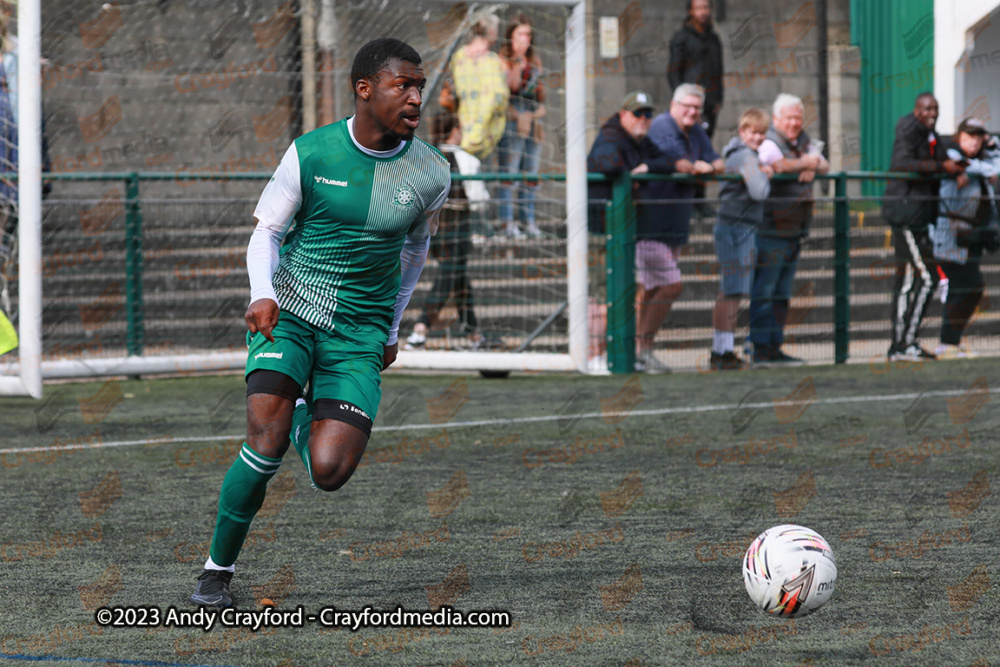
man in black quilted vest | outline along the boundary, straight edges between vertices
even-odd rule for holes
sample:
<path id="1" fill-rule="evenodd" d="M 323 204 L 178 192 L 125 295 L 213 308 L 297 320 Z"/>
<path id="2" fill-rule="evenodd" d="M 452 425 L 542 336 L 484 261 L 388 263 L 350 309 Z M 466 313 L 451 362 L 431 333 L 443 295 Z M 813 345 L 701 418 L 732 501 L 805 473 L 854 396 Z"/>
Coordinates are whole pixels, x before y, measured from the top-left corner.
<path id="1" fill-rule="evenodd" d="M 804 111 L 802 100 L 794 95 L 779 94 L 773 106 L 773 123 L 758 151 L 760 166 L 771 166 L 776 174 L 795 174 L 797 179 L 776 179 L 772 181 L 770 194 L 765 204 L 763 221 L 757 232 L 757 264 L 755 269 L 750 308 L 750 340 L 753 346 L 752 363 L 758 366 L 802 364 L 801 360 L 786 354 L 781 348 L 784 341 L 784 328 L 788 312 L 792 285 L 803 238 L 808 235 L 813 208 L 813 182 L 817 173 L 826 173 L 830 166 L 820 153 L 821 145 L 814 142 L 803 129 Z"/>

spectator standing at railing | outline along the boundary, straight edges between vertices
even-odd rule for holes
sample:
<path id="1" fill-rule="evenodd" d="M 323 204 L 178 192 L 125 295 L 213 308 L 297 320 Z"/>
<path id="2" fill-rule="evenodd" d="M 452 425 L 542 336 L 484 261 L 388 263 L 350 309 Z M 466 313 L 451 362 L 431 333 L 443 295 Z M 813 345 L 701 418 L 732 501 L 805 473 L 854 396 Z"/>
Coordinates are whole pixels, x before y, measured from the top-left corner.
<path id="1" fill-rule="evenodd" d="M 771 167 L 760 165 L 757 152 L 765 138 L 770 120 L 765 110 L 753 108 L 743 112 L 738 123 L 738 133 L 722 151 L 727 173 L 739 174 L 742 179 L 725 181 L 720 190 L 720 202 L 714 233 L 716 254 L 720 269 L 720 289 L 713 312 L 714 333 L 710 364 L 711 370 L 738 370 L 745 367 L 745 362 L 734 353 L 734 334 L 740 300 L 750 295 L 756 261 L 755 240 L 757 230 L 763 219 L 764 203 L 770 193 L 771 185 L 769 179 L 774 173 Z"/>
<path id="2" fill-rule="evenodd" d="M 500 57 L 506 69 L 506 79 L 510 94 L 507 112 L 507 123 L 497 152 L 499 172 L 504 173 L 537 173 L 544 135 L 540 119 L 545 115 L 545 91 L 542 81 L 542 62 L 533 45 L 532 23 L 525 14 L 519 12 L 506 28 L 504 42 L 500 49 Z M 522 181 L 517 183 L 503 182 L 499 191 L 499 218 L 507 235 L 520 237 L 524 235 L 514 218 L 513 191 L 518 192 L 517 202 L 518 215 L 529 236 L 536 237 L 542 235 L 536 220 L 535 200 L 539 182 Z"/>
<path id="3" fill-rule="evenodd" d="M 995 145 L 987 147 L 988 133 L 982 121 L 974 117 L 962 121 L 954 139 L 954 145 L 947 148 L 947 157 L 965 168 L 965 186 L 960 185 L 957 177 L 941 181 L 939 212 L 936 222 L 930 229 L 935 257 L 944 276 L 946 291 L 939 344 L 935 352 L 938 359 L 966 358 L 976 356 L 961 339 L 964 331 L 984 294 L 985 282 L 980 267 L 982 251 L 996 252 L 1000 247 L 1000 231 L 995 193 L 1000 165 L 1000 151 Z"/>
<path id="4" fill-rule="evenodd" d="M 669 314 L 672 305 L 681 292 L 681 276 L 677 261 L 682 247 L 687 244 L 693 208 L 695 182 L 653 181 L 649 187 L 650 198 L 656 200 L 679 200 L 675 203 L 651 203 L 641 207 L 637 220 L 636 275 L 640 287 L 638 299 L 637 348 L 636 370 L 651 373 L 664 373 L 670 370 L 653 355 L 655 335 Z M 653 119 L 648 135 L 651 141 L 673 161 L 677 172 L 700 175 L 721 173 L 725 167 L 700 122 L 700 115 L 704 105 L 705 94 L 701 87 L 694 84 L 682 84 L 674 92 L 669 111 L 660 114 Z"/>
<path id="5" fill-rule="evenodd" d="M 896 270 L 891 316 L 892 341 L 887 354 L 890 361 L 901 359 L 921 360 L 934 358 L 934 354 L 923 349 L 917 341 L 920 324 L 938 280 L 929 228 L 937 218 L 940 180 L 932 178 L 914 180 L 890 180 L 884 193 L 883 216 L 892 228 Z M 917 95 L 913 112 L 905 115 L 897 122 L 889 171 L 910 172 L 927 175 L 947 174 L 958 179 L 960 188 L 965 186 L 967 177 L 963 176 L 964 168 L 946 155 L 934 130 L 939 113 L 938 102 L 930 92 Z"/>
<path id="6" fill-rule="evenodd" d="M 667 77 L 672 90 L 676 91 L 681 84 L 692 83 L 701 86 L 705 93 L 704 107 L 701 114 L 701 123 L 710 139 L 714 134 L 717 119 L 722 107 L 724 90 L 723 81 L 724 72 L 721 40 L 714 30 L 712 19 L 713 3 L 709 0 L 689 0 L 687 17 L 682 28 L 673 35 L 670 44 L 670 60 L 667 70 Z M 712 217 L 710 207 L 700 203 L 698 212 L 703 217 Z M 698 185 L 695 191 L 696 198 L 705 199 L 705 185 Z"/>
<path id="7" fill-rule="evenodd" d="M 587 157 L 587 171 L 615 177 L 627 172 L 632 174 L 655 173 L 670 173 L 674 171 L 674 161 L 662 151 L 647 137 L 655 108 L 653 100 L 646 92 L 640 90 L 628 94 L 623 101 L 620 110 L 604 123 Z M 606 274 L 604 270 L 605 238 L 605 201 L 612 199 L 612 188 L 610 183 L 592 183 L 589 187 L 589 200 L 593 201 L 588 217 L 588 229 L 595 237 L 590 257 L 599 258 L 590 269 L 593 282 L 590 292 L 589 317 L 591 331 L 590 366 L 592 372 L 600 372 L 603 366 L 600 358 L 605 350 L 606 310 Z M 633 185 L 633 199 L 639 201 L 650 198 L 650 181 L 635 181 Z M 636 215 L 649 215 L 648 207 L 638 206 Z"/>
<path id="8" fill-rule="evenodd" d="M 750 340 L 752 344 L 752 360 L 755 365 L 799 365 L 803 361 L 787 354 L 782 349 L 792 286 L 803 239 L 808 235 L 813 209 L 813 183 L 817 173 L 827 173 L 829 164 L 821 154 L 820 144 L 813 141 L 803 129 L 804 109 L 801 98 L 787 94 L 779 94 L 773 105 L 773 121 L 758 152 L 760 165 L 773 168 L 775 174 L 795 174 L 795 179 L 778 179 L 771 182 L 770 195 L 765 203 L 763 220 L 756 236 L 757 258 L 751 295 L 750 316 Z"/>
<path id="9" fill-rule="evenodd" d="M 431 238 L 430 253 L 438 262 L 437 273 L 430 291 L 426 295 L 423 308 L 405 347 L 406 350 L 422 349 L 425 345 L 430 328 L 439 322 L 440 312 L 451 297 L 454 301 L 458 316 L 458 333 L 475 349 L 482 342 L 474 309 L 473 291 L 467 268 L 468 259 L 472 249 L 470 221 L 471 202 L 481 203 L 489 199 L 483 181 L 461 181 L 453 180 L 448 198 L 440 214 L 438 232 Z M 479 172 L 481 162 L 460 148 L 461 130 L 454 113 L 444 112 L 431 118 L 430 132 L 433 143 L 448 160 L 452 173 L 471 175 Z"/>

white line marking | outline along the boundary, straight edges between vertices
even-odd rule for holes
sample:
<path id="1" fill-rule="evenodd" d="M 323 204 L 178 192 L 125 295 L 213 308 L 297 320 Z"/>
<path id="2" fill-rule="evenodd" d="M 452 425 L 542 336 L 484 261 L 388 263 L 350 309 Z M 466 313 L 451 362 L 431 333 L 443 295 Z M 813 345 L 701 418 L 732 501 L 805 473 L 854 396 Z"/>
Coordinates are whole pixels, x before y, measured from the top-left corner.
<path id="1" fill-rule="evenodd" d="M 634 410 L 622 412 L 596 412 L 577 414 L 479 420 L 436 424 L 422 424 L 374 427 L 372 432 L 383 432 L 453 428 L 547 422 L 569 419 L 581 419 L 635 416 L 654 416 L 672 414 L 685 414 L 716 411 L 728 411 L 740 409 L 771 408 L 775 406 L 814 405 L 829 405 L 861 402 L 911 400 L 921 397 L 954 396 L 968 394 L 970 389 L 886 395 L 849 396 L 801 401 L 775 401 L 760 403 L 676 407 L 647 410 Z M 0 454 L 52 451 L 64 451 L 158 444 L 171 444 L 245 439 L 245 433 L 219 436 L 203 436 L 172 438 L 165 437 L 94 444 L 82 444 L 0 449 Z"/>

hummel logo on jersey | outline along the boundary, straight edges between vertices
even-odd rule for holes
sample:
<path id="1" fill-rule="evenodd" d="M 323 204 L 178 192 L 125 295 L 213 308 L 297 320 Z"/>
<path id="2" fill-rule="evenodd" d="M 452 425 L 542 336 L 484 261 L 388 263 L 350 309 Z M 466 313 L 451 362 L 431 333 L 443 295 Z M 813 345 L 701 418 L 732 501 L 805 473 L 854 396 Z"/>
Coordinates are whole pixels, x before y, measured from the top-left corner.
<path id="1" fill-rule="evenodd" d="M 261 358 L 268 358 L 281 359 L 283 355 L 283 352 L 261 352 L 256 354 L 254 358 L 255 360 Z"/>
<path id="2" fill-rule="evenodd" d="M 406 208 L 412 207 L 416 199 L 416 194 L 413 188 L 407 185 L 399 187 L 395 190 L 393 201 L 393 204 Z"/>
<path id="3" fill-rule="evenodd" d="M 343 187 L 347 187 L 348 185 L 347 181 L 341 181 L 328 179 L 324 177 L 318 175 L 314 177 L 317 184 L 322 184 L 333 185 Z"/>

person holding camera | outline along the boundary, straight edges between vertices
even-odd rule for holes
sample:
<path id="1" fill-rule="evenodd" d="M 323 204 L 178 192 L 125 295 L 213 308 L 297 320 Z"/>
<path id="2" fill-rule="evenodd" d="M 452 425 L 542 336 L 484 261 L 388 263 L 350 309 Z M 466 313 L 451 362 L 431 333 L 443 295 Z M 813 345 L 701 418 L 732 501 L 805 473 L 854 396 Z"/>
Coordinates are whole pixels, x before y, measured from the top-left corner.
<path id="1" fill-rule="evenodd" d="M 941 282 L 946 288 L 942 297 L 944 305 L 939 346 L 935 355 L 940 359 L 967 358 L 975 355 L 962 340 L 962 335 L 984 294 L 985 281 L 979 266 L 983 251 L 996 252 L 1000 247 L 1000 225 L 995 199 L 995 189 L 1000 168 L 1000 148 L 995 137 L 990 138 L 982 121 L 973 117 L 961 121 L 952 146 L 947 147 L 947 156 L 965 169 L 964 186 L 956 179 L 943 180 L 940 187 L 940 202 L 937 220 L 931 228 L 934 258 L 940 262 Z"/>

